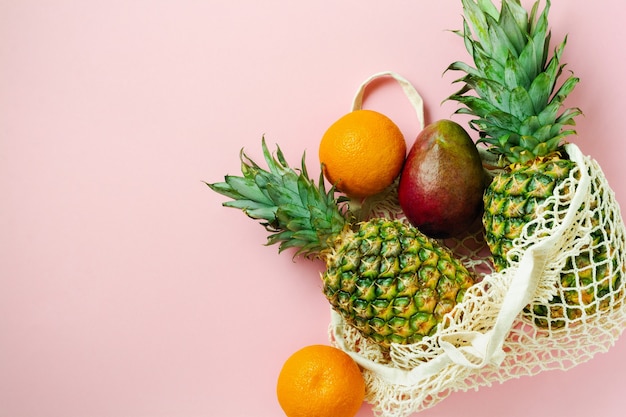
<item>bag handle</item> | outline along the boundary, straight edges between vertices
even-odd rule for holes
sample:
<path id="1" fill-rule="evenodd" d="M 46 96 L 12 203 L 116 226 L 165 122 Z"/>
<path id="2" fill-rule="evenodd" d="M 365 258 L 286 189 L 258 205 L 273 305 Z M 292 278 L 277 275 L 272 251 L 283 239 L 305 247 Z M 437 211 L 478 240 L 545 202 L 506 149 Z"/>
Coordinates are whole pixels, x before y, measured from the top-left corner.
<path id="1" fill-rule="evenodd" d="M 395 72 L 391 71 L 382 71 L 371 76 L 360 85 L 353 100 L 352 107 L 352 111 L 363 109 L 362 108 L 366 87 L 372 82 L 377 79 L 385 77 L 392 77 L 402 87 L 403 91 L 413 107 L 415 111 L 418 120 L 420 131 L 424 129 L 424 106 L 422 98 L 414 86 L 407 79 Z"/>

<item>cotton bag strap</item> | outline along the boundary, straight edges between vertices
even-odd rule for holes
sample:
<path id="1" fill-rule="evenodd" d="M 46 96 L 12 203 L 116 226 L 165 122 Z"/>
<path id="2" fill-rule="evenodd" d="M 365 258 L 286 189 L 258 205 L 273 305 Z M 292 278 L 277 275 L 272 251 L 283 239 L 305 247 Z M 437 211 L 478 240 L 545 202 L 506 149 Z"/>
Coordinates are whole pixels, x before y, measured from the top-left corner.
<path id="1" fill-rule="evenodd" d="M 367 87 L 375 80 L 386 77 L 390 77 L 398 82 L 406 96 L 409 100 L 415 111 L 419 125 L 419 132 L 424 128 L 424 107 L 422 98 L 412 83 L 402 76 L 392 71 L 384 71 L 375 74 L 366 79 L 359 87 L 353 100 L 352 111 L 362 109 L 363 101 Z"/>

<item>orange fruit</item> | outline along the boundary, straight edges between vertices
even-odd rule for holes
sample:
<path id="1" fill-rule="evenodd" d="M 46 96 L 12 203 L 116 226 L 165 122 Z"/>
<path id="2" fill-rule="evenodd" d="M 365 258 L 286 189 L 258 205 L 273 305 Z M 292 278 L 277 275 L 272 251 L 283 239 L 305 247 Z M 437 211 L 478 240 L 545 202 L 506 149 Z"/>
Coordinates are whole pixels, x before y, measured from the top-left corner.
<path id="1" fill-rule="evenodd" d="M 312 345 L 300 349 L 288 358 L 284 364 L 278 377 L 277 390 L 277 395 L 279 403 L 287 417 L 354 417 L 363 403 L 365 394 L 365 383 L 359 367 L 348 354 L 337 348 L 325 345 Z"/>
<path id="2" fill-rule="evenodd" d="M 378 112 L 370 110 L 355 110 L 345 115 L 331 125 L 322 137 L 319 149 L 319 156 L 324 175 L 331 184 L 335 185 L 338 190 L 351 197 L 366 197 L 379 193 L 392 184 L 401 171 L 406 155 L 406 144 L 403 134 L 395 123 L 386 116 Z"/>

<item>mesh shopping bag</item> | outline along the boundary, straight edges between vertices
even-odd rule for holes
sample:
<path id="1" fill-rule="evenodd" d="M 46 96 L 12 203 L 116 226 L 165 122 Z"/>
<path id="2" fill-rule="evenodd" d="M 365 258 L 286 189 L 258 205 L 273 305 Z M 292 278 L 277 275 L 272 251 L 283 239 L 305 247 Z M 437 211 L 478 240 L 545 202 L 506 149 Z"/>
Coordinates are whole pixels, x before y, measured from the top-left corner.
<path id="1" fill-rule="evenodd" d="M 473 389 L 514 378 L 554 369 L 567 370 L 590 359 L 597 353 L 606 351 L 614 344 L 626 325 L 625 293 L 626 253 L 625 228 L 618 203 L 598 163 L 569 143 L 564 150 L 576 166 L 537 210 L 540 215 L 524 226 L 523 232 L 508 252 L 509 266 L 498 272 L 492 269 L 489 250 L 484 241 L 483 230 L 479 225 L 464 237 L 442 241 L 477 277 L 477 283 L 468 290 L 463 300 L 446 317 L 436 334 L 412 345 L 392 345 L 388 353 L 363 336 L 332 310 L 329 334 L 331 342 L 350 354 L 362 368 L 367 386 L 367 398 L 376 414 L 387 417 L 402 417 L 433 406 L 453 392 Z M 397 190 L 392 186 L 387 192 L 361 202 L 354 202 L 352 207 L 362 218 L 381 217 L 404 219 L 397 200 Z M 371 81 L 380 77 L 392 77 L 400 84 L 416 111 L 419 123 L 423 128 L 423 102 L 414 87 L 404 77 L 388 71 L 373 75 L 360 86 L 353 103 L 353 110 L 361 107 L 364 91 Z M 486 166 L 490 165 L 487 152 L 483 152 Z"/>

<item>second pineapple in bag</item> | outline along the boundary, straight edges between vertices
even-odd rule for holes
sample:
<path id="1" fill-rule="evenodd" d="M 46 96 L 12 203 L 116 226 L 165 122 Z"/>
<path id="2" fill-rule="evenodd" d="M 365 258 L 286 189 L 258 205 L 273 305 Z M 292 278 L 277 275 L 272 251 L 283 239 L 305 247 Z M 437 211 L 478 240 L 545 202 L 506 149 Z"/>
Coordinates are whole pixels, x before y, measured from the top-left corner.
<path id="1" fill-rule="evenodd" d="M 560 61 L 566 42 L 562 41 L 550 55 L 550 33 L 548 27 L 549 0 L 540 13 L 538 0 L 534 5 L 529 16 L 518 0 L 503 0 L 500 11 L 489 1 L 462 0 L 465 18 L 463 30 L 458 32 L 464 39 L 466 47 L 474 61 L 474 67 L 462 62 L 452 63 L 448 69 L 465 71 L 462 89 L 450 97 L 465 106 L 457 111 L 475 117 L 470 123 L 480 134 L 480 142 L 487 143 L 489 151 L 499 157 L 504 171 L 497 174 L 487 189 L 484 199 L 485 210 L 483 219 L 487 242 L 491 250 L 496 270 L 502 270 L 518 260 L 509 252 L 525 227 L 547 210 L 543 205 L 565 179 L 577 173 L 563 146 L 565 138 L 576 133 L 567 127 L 574 124 L 574 118 L 582 112 L 576 108 L 563 109 L 563 103 L 579 80 L 571 74 L 559 84 L 564 65 Z M 569 260 L 560 277 L 560 289 L 549 305 L 537 303 L 527 307 L 526 311 L 538 326 L 556 328 L 565 326 L 567 322 L 606 308 L 611 301 L 611 294 L 620 290 L 624 273 L 623 266 L 609 263 L 613 249 L 608 239 L 610 232 L 600 228 L 594 228 L 591 245 L 579 255 Z"/>

